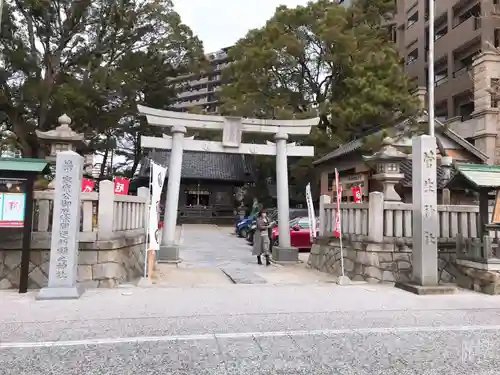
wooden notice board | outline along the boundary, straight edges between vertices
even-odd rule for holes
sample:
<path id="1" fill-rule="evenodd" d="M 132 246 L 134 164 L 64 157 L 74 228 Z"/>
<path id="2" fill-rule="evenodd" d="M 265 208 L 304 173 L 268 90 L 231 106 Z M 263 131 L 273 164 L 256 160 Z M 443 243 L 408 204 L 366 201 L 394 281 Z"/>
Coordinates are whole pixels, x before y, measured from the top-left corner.
<path id="1" fill-rule="evenodd" d="M 500 189 L 497 193 L 495 201 L 494 210 L 493 210 L 491 222 L 494 224 L 500 224 Z"/>

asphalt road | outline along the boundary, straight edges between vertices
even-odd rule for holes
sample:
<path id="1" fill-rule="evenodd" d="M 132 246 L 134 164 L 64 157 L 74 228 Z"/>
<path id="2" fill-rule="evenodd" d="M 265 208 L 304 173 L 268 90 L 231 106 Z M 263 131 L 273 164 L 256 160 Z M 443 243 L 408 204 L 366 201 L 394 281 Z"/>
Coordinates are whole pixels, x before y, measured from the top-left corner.
<path id="1" fill-rule="evenodd" d="M 452 296 L 434 296 L 418 297 L 387 286 L 358 286 L 312 285 L 306 286 L 232 285 L 218 288 L 170 288 L 88 291 L 79 301 L 35 301 L 32 294 L 22 296 L 7 292 L 0 293 L 0 374 L 33 375 L 58 374 L 121 374 L 413 374 L 423 375 L 432 374 L 500 374 L 500 298 L 465 292 Z"/>
<path id="2" fill-rule="evenodd" d="M 264 336 L 199 338 L 164 341 L 155 340 L 143 342 L 109 343 L 68 346 L 17 349 L 1 349 L 1 367 L 2 374 L 188 374 L 420 374 L 498 374 L 500 362 L 497 351 L 500 343 L 497 331 L 429 332 L 396 332 L 371 332 L 332 334 L 291 334 L 280 336 Z"/>

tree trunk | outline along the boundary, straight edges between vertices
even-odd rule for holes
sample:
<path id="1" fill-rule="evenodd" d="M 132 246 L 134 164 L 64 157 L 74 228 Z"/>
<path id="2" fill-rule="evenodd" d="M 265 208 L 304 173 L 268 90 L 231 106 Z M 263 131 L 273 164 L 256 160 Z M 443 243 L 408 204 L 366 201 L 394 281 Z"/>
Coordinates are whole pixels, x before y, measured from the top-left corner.
<path id="1" fill-rule="evenodd" d="M 102 162 L 100 172 L 99 179 L 103 179 L 104 178 L 105 168 L 106 170 L 107 161 L 109 153 L 109 148 L 106 148 L 104 153 Z"/>

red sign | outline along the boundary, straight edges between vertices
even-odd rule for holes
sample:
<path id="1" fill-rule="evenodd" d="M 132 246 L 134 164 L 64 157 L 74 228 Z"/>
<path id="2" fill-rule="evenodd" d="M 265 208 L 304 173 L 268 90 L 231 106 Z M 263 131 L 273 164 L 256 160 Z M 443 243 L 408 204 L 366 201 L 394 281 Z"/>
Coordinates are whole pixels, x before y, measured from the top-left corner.
<path id="1" fill-rule="evenodd" d="M 114 180 L 114 193 L 118 195 L 128 195 L 130 180 L 127 178 L 119 177 L 115 177 Z"/>
<path id="2" fill-rule="evenodd" d="M 337 195 L 336 198 L 336 204 L 335 221 L 334 236 L 337 238 L 341 238 L 341 218 L 340 203 L 342 195 L 342 188 L 339 183 L 339 177 L 337 169 L 335 169 L 335 182 Z"/>
<path id="3" fill-rule="evenodd" d="M 88 193 L 93 192 L 95 187 L 95 183 L 94 180 L 83 178 L 82 181 L 82 192 L 84 193 Z"/>
<path id="4" fill-rule="evenodd" d="M 361 187 L 359 186 L 357 186 L 352 188 L 352 194 L 355 203 L 360 203 L 362 202 Z"/>
<path id="5" fill-rule="evenodd" d="M 25 200 L 26 198 L 24 193 L 0 193 L 0 228 L 21 228 L 24 226 L 25 214 Z"/>

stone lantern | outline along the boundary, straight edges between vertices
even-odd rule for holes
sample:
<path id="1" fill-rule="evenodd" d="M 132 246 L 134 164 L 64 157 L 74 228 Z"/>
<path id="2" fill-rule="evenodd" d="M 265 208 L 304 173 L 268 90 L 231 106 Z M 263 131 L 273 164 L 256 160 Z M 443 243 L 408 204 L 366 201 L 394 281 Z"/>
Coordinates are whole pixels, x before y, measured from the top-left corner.
<path id="1" fill-rule="evenodd" d="M 49 154 L 45 156 L 46 160 L 53 165 L 55 162 L 57 153 L 63 151 L 74 151 L 76 152 L 85 147 L 85 138 L 84 134 L 73 131 L 70 126 L 72 120 L 65 114 L 64 114 L 58 118 L 59 126 L 54 129 L 45 132 L 36 130 L 37 137 L 42 143 L 47 144 L 50 148 Z"/>
<path id="2" fill-rule="evenodd" d="M 383 146 L 380 151 L 376 152 L 371 156 L 365 156 L 364 160 L 370 164 L 374 165 L 377 173 L 372 177 L 381 182 L 383 186 L 384 199 L 387 201 L 401 201 L 401 198 L 395 190 L 394 186 L 401 180 L 404 178 L 404 174 L 400 171 L 401 162 L 407 159 L 408 155 L 398 150 L 393 146 L 394 140 L 388 137 L 382 141 Z"/>

